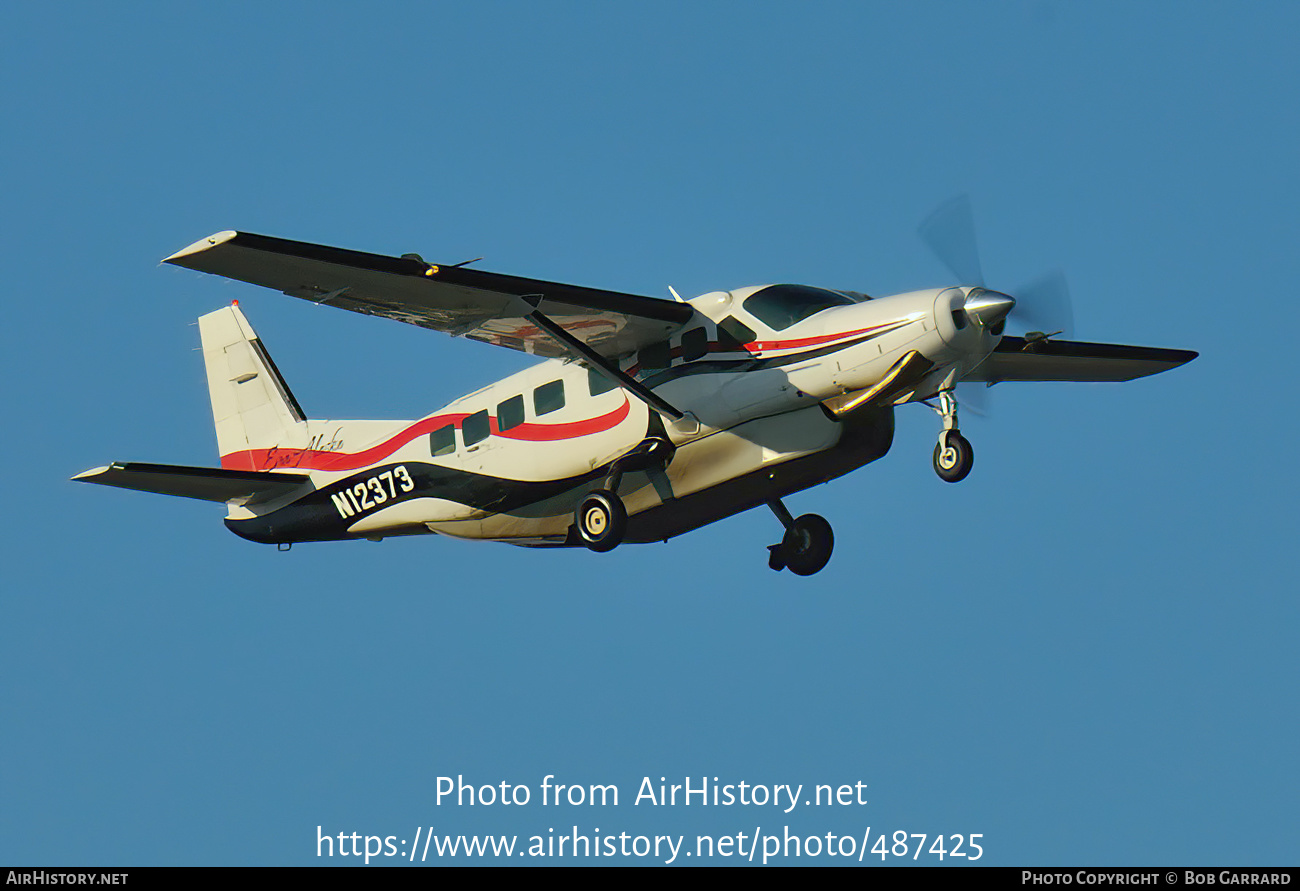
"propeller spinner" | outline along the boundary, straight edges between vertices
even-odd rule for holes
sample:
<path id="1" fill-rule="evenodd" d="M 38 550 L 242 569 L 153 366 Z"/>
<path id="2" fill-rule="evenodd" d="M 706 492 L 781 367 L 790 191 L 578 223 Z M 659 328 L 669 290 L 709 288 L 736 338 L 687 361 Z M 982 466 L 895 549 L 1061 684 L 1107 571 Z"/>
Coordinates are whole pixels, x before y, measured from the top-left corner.
<path id="1" fill-rule="evenodd" d="M 1073 326 L 1073 313 L 1069 291 L 1064 275 L 1057 270 L 1020 289 L 1017 298 L 983 288 L 984 280 L 969 197 L 960 195 L 939 206 L 919 228 L 919 236 L 961 283 L 978 286 L 967 299 L 966 309 L 971 318 L 991 330 L 1003 319 L 1009 319 L 1022 331 L 1032 326 L 1044 332 L 1060 333 L 1070 338 Z"/>

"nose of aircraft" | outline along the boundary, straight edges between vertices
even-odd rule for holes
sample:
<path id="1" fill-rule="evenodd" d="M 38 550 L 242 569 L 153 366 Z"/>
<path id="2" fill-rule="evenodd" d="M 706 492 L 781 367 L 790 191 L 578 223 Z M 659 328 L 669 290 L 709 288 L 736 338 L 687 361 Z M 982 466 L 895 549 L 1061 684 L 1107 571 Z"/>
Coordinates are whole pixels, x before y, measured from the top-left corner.
<path id="1" fill-rule="evenodd" d="M 1015 299 L 1004 293 L 976 287 L 970 291 L 964 303 L 965 312 L 972 321 L 988 330 L 1004 320 L 1016 304 Z"/>

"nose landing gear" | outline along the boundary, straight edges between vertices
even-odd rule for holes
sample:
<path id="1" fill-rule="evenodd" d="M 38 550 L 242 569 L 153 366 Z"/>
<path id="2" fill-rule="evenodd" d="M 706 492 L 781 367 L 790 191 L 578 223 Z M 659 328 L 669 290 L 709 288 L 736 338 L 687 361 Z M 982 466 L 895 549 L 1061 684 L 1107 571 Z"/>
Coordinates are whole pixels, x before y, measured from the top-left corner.
<path id="1" fill-rule="evenodd" d="M 940 478 L 947 482 L 954 483 L 963 480 L 973 468 L 973 447 L 959 432 L 957 414 L 957 402 L 951 390 L 944 390 L 939 393 L 940 407 L 930 406 L 943 417 L 944 428 L 941 432 L 933 454 L 933 463 L 935 471 Z"/>
<path id="2" fill-rule="evenodd" d="M 786 530 L 781 543 L 769 546 L 769 567 L 775 571 L 786 569 L 797 575 L 808 576 L 820 571 L 828 562 L 832 554 L 834 539 L 831 526 L 824 518 L 815 514 L 806 514 L 794 519 L 780 500 L 776 499 L 767 503 Z"/>
<path id="3" fill-rule="evenodd" d="M 934 468 L 939 477 L 945 481 L 953 483 L 961 481 L 968 475 L 973 465 L 973 450 L 971 444 L 956 430 L 944 431 L 935 447 L 933 458 Z"/>

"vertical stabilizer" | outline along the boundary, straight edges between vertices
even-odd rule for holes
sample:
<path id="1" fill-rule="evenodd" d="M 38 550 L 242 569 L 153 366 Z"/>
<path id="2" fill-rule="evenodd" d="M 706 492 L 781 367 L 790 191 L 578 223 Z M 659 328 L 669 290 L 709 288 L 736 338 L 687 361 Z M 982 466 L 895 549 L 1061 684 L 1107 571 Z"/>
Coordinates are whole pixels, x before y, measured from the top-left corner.
<path id="1" fill-rule="evenodd" d="M 236 304 L 199 317 L 199 327 L 221 463 L 224 468 L 261 470 L 260 456 L 270 449 L 304 447 L 307 439 L 305 419 L 302 410 L 262 344 Z"/>

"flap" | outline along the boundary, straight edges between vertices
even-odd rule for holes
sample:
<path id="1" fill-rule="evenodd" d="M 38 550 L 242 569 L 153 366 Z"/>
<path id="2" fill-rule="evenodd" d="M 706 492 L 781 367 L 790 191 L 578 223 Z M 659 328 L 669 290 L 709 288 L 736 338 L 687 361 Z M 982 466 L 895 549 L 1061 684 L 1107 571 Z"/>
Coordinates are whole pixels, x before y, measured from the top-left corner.
<path id="1" fill-rule="evenodd" d="M 384 317 L 549 358 L 567 356 L 568 352 L 525 317 L 537 309 L 603 356 L 614 358 L 663 341 L 693 317 L 694 309 L 686 303 L 493 273 L 464 267 L 429 264 L 412 254 L 398 258 L 227 230 L 213 235 L 167 258 L 164 262 L 271 288 L 296 297 L 361 313 Z"/>

